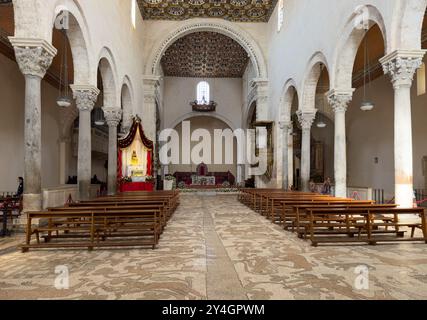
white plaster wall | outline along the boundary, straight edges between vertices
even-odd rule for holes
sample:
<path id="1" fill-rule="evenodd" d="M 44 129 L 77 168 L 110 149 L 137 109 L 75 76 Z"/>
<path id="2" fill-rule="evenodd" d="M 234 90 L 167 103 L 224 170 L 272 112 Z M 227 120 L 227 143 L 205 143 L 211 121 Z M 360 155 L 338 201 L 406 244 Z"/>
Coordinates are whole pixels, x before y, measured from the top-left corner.
<path id="1" fill-rule="evenodd" d="M 241 128 L 242 91 L 243 82 L 241 78 L 220 78 L 208 79 L 192 78 L 164 77 L 163 87 L 164 109 L 164 116 L 163 121 L 166 128 L 170 128 L 175 124 L 176 120 L 193 111 L 190 102 L 196 100 L 196 90 L 197 84 L 201 81 L 207 81 L 210 85 L 211 100 L 217 102 L 216 114 L 225 117 L 233 124 L 235 128 Z"/>
<path id="2" fill-rule="evenodd" d="M 14 191 L 17 187 L 17 176 L 23 176 L 24 166 L 24 93 L 25 85 L 24 78 L 16 63 L 12 61 L 0 54 L 0 102 L 0 178 L 0 191 Z M 43 80 L 42 85 L 42 187 L 51 187 L 59 184 L 59 146 L 58 142 L 59 136 L 59 110 L 56 104 L 57 90 Z"/>
<path id="3" fill-rule="evenodd" d="M 198 129 L 204 129 L 208 130 L 211 135 L 212 139 L 211 148 L 211 159 L 210 164 L 206 163 L 208 167 L 209 172 L 225 172 L 230 171 L 234 176 L 237 180 L 237 148 L 236 139 L 234 139 L 233 150 L 233 164 L 225 164 L 225 156 L 226 150 L 224 142 L 223 145 L 223 164 L 214 164 L 214 146 L 213 144 L 214 130 L 218 129 L 222 130 L 226 129 L 230 129 L 227 124 L 218 119 L 210 117 L 202 116 L 200 117 L 195 117 L 188 120 L 191 126 L 191 134 Z M 182 152 L 180 155 L 180 164 L 170 165 L 170 171 L 172 174 L 176 172 L 196 172 L 196 168 L 199 163 L 186 164 L 182 164 Z M 182 131 L 182 125 L 181 123 L 175 127 L 180 137 L 181 141 L 181 147 L 183 142 Z M 191 142 L 191 149 L 199 143 L 200 142 Z"/>

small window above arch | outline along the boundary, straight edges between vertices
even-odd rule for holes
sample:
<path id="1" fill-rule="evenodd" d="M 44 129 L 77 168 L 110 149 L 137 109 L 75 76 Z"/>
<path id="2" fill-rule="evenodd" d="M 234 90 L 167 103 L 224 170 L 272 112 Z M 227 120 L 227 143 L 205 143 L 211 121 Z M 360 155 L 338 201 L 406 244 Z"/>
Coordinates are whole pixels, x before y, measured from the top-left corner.
<path id="1" fill-rule="evenodd" d="M 197 102 L 200 104 L 209 104 L 210 100 L 210 87 L 209 83 L 205 81 L 202 81 L 198 83 L 197 88 Z"/>

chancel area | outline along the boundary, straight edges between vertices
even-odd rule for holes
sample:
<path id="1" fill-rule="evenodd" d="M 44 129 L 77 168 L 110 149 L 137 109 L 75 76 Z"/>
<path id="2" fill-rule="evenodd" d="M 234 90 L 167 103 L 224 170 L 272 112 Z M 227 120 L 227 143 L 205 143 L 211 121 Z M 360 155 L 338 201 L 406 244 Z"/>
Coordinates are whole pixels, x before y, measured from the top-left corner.
<path id="1" fill-rule="evenodd" d="M 427 248 L 427 125 L 426 51 L 427 47 L 427 0 L 330 0 L 326 1 L 292 0 L 155 1 L 147 0 L 0 0 L 0 299 L 291 300 L 426 300 Z"/>

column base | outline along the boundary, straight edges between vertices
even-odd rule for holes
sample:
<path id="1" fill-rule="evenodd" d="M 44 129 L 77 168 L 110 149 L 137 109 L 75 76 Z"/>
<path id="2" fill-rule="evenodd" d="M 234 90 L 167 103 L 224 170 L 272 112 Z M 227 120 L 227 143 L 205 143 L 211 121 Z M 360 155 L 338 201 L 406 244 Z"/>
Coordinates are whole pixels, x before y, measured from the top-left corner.
<path id="1" fill-rule="evenodd" d="M 411 184 L 396 184 L 395 187 L 395 202 L 399 207 L 400 208 L 413 208 L 414 206 L 414 196 L 413 185 Z"/>
<path id="2" fill-rule="evenodd" d="M 42 194 L 24 194 L 23 199 L 23 212 L 38 211 L 42 210 Z"/>
<path id="3" fill-rule="evenodd" d="M 81 201 L 90 200 L 91 198 L 90 190 L 91 182 L 89 181 L 78 181 L 79 199 Z"/>

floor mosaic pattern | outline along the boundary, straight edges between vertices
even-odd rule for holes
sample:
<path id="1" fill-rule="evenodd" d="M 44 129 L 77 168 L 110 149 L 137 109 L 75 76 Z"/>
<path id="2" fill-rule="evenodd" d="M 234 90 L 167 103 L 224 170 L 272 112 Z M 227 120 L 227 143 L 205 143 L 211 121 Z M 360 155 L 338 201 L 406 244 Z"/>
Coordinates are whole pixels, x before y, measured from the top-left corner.
<path id="1" fill-rule="evenodd" d="M 0 299 L 228 299 L 427 299 L 427 244 L 395 244 L 372 246 L 323 246 L 315 248 L 293 234 L 283 230 L 237 202 L 235 195 L 181 195 L 181 204 L 165 231 L 157 250 L 137 249 L 98 250 L 92 252 L 75 250 L 53 250 L 33 251 L 23 254 L 14 247 L 19 239 L 1 240 L 0 245 Z M 64 278 L 64 270 L 68 271 L 68 290 Z"/>

